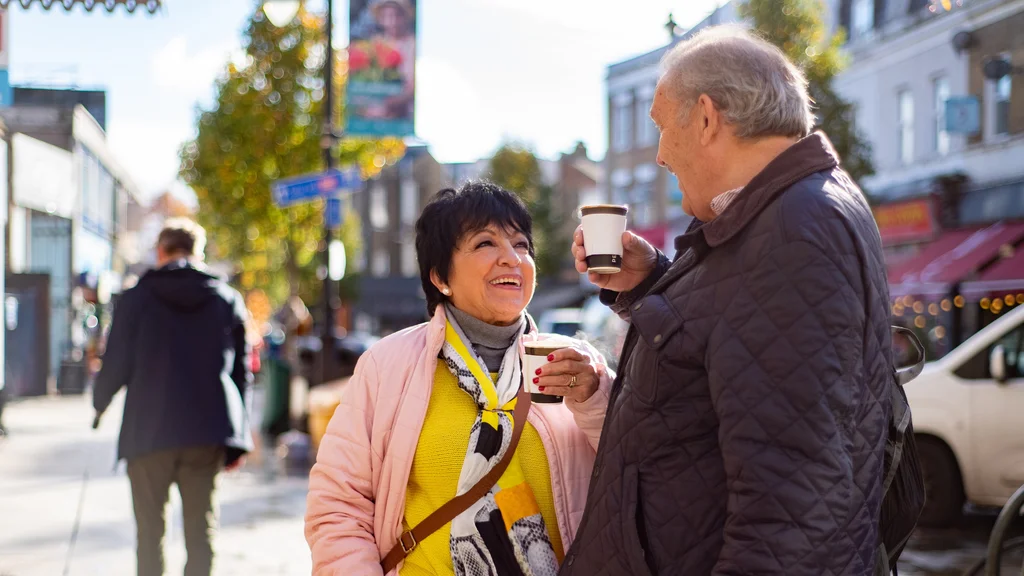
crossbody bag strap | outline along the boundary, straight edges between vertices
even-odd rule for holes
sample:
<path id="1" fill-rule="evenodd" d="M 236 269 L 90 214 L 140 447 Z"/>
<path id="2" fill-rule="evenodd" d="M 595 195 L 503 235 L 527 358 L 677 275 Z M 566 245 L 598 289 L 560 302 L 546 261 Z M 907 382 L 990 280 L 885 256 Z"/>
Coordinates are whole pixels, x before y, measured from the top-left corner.
<path id="1" fill-rule="evenodd" d="M 509 445 L 502 458 L 482 479 L 469 490 L 447 502 L 414 527 L 401 535 L 398 542 L 384 558 L 381 563 L 385 575 L 396 568 L 400 562 L 404 560 L 413 549 L 428 536 L 440 529 L 487 494 L 498 481 L 509 465 L 524 429 L 531 404 L 530 395 L 523 386 L 518 393 L 516 406 L 513 412 L 514 425 Z"/>

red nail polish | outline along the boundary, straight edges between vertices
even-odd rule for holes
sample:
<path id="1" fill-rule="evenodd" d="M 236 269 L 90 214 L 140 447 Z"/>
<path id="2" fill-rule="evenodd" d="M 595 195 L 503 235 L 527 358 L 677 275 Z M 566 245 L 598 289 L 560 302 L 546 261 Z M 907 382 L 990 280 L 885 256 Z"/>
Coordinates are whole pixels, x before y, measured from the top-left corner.
<path id="1" fill-rule="evenodd" d="M 542 392 L 545 390 L 545 387 L 538 387 L 538 390 Z"/>
<path id="2" fill-rule="evenodd" d="M 538 384 L 539 382 L 539 378 L 534 378 L 533 381 L 533 383 Z"/>
<path id="3" fill-rule="evenodd" d="M 542 370 L 538 368 L 535 373 L 535 374 L 539 376 L 542 372 Z"/>
<path id="4" fill-rule="evenodd" d="M 547 357 L 547 358 L 549 362 L 554 361 L 554 355 L 552 354 Z"/>

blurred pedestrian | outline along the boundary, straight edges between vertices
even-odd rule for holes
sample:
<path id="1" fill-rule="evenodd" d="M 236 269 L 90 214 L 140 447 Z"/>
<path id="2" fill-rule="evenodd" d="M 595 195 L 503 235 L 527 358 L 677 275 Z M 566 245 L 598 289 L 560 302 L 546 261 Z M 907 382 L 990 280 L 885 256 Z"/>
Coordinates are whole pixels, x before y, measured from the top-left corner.
<path id="1" fill-rule="evenodd" d="M 190 219 L 169 220 L 157 238 L 157 268 L 143 275 L 137 286 L 124 292 L 118 303 L 99 375 L 93 388 L 96 424 L 122 386 L 127 389 L 117 455 L 126 460 L 137 526 L 138 576 L 162 575 L 164 568 L 163 540 L 170 485 L 176 484 L 181 497 L 187 560 L 185 576 L 210 575 L 213 558 L 213 537 L 217 528 L 217 507 L 214 493 L 216 476 L 223 470 L 237 469 L 252 446 L 247 401 L 251 377 L 246 332 L 246 310 L 241 295 L 202 266 L 206 232 Z"/>
<path id="2" fill-rule="evenodd" d="M 458 190 L 442 189 L 425 208 L 416 224 L 416 251 L 431 320 L 383 339 L 363 354 L 324 436 L 311 474 L 306 519 L 306 536 L 311 548 L 314 575 L 343 574 L 425 576 L 495 574 L 554 575 L 579 522 L 605 411 L 610 374 L 600 354 L 579 340 L 551 354 L 550 362 L 530 375 L 522 373 L 522 338 L 536 338 L 535 324 L 524 312 L 534 293 L 535 271 L 531 216 L 517 195 L 490 184 L 470 183 Z M 530 395 L 521 392 L 521 383 L 528 377 L 547 395 L 564 397 L 562 403 L 529 403 Z M 518 428 L 521 440 L 511 449 Z"/>
<path id="3" fill-rule="evenodd" d="M 628 231 L 621 274 L 589 276 L 602 289 L 601 299 L 631 323 L 610 404 L 584 520 L 561 573 L 565 575 L 645 574 L 869 575 L 886 573 L 886 555 L 879 529 L 893 374 L 886 273 L 879 233 L 862 192 L 840 166 L 838 156 L 824 133 L 811 133 L 814 120 L 805 75 L 774 46 L 741 27 L 711 27 L 674 46 L 665 57 L 650 114 L 661 133 L 657 161 L 679 179 L 685 211 L 696 218 L 686 234 L 676 239 L 674 262 Z M 577 230 L 573 247 L 578 271 L 586 272 L 585 237 Z"/>

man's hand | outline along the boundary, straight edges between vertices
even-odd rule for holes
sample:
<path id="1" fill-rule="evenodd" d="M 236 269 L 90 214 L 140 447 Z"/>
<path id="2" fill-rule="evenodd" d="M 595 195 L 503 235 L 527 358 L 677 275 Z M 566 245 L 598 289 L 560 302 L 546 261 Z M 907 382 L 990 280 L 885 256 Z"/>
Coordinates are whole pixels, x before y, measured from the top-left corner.
<path id="1" fill-rule="evenodd" d="M 594 284 L 602 288 L 618 292 L 628 292 L 643 282 L 656 266 L 657 262 L 657 252 L 646 240 L 627 230 L 622 236 L 623 252 L 622 267 L 620 272 L 616 274 L 605 274 L 589 273 L 588 277 Z M 575 230 L 572 248 L 576 268 L 579 273 L 587 273 L 586 254 L 582 226 Z"/>

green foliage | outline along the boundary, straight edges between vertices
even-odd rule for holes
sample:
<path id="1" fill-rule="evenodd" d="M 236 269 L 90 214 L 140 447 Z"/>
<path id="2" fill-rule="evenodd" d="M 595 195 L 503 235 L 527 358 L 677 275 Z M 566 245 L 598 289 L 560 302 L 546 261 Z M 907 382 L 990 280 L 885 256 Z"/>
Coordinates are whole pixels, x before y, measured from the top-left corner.
<path id="1" fill-rule="evenodd" d="M 856 181 L 873 173 L 870 144 L 857 132 L 854 122 L 854 107 L 843 100 L 833 87 L 833 78 L 849 64 L 841 46 L 845 43 L 845 31 L 829 36 L 823 21 L 826 5 L 822 0 L 748 0 L 739 6 L 739 14 L 753 23 L 762 36 L 783 50 L 786 55 L 804 70 L 809 82 L 809 91 L 816 105 L 815 110 L 819 128 L 828 135 L 840 156 L 845 169 Z"/>
<path id="2" fill-rule="evenodd" d="M 209 258 L 231 261 L 237 265 L 240 290 L 263 289 L 275 305 L 296 294 L 309 304 L 318 301 L 322 283 L 315 277 L 322 243 L 323 202 L 314 202 L 281 209 L 272 204 L 270 184 L 280 178 L 324 170 L 321 146 L 324 87 L 322 65 L 325 51 L 322 20 L 302 10 L 293 23 L 278 29 L 268 22 L 257 5 L 246 31 L 246 62 L 240 67 L 229 63 L 216 88 L 216 101 L 210 110 L 199 110 L 196 138 L 182 146 L 180 176 L 194 190 L 199 202 L 198 221 L 207 229 L 212 251 Z M 382 167 L 399 159 L 405 149 L 399 140 L 345 139 L 333 149 L 340 166 L 360 165 L 365 178 L 376 174 Z M 354 263 L 361 239 L 357 214 L 348 211 L 340 235 L 345 241 L 347 260 Z M 343 118 L 342 90 L 346 72 L 344 60 L 336 62 L 334 118 Z M 347 275 L 341 289 L 342 297 L 354 295 L 355 275 Z"/>
<path id="3" fill-rule="evenodd" d="M 488 178 L 494 183 L 519 195 L 527 205 L 533 218 L 534 228 L 533 233 L 536 250 L 536 260 L 538 276 L 552 276 L 559 272 L 564 247 L 559 251 L 558 241 L 559 221 L 554 206 L 554 189 L 544 183 L 539 163 L 535 155 L 530 149 L 518 144 L 509 143 L 502 146 L 490 160 L 488 168 Z"/>

